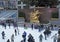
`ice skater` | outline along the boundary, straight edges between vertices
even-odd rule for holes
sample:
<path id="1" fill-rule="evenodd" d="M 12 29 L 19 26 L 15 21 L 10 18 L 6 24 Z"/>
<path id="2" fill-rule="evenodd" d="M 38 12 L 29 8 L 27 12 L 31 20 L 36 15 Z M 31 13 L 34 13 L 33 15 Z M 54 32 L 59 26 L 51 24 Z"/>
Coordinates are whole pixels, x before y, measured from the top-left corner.
<path id="1" fill-rule="evenodd" d="M 15 36 L 17 36 L 17 30 L 15 28 Z"/>
<path id="2" fill-rule="evenodd" d="M 28 37 L 28 42 L 35 42 L 35 40 L 31 34 L 29 34 Z"/>
<path id="3" fill-rule="evenodd" d="M 26 34 L 25 30 L 22 36 L 24 40 L 24 42 L 26 42 L 26 38 L 27 32 Z"/>
<path id="4" fill-rule="evenodd" d="M 11 38 L 11 42 L 14 42 L 14 34 L 12 34 Z"/>
<path id="5" fill-rule="evenodd" d="M 31 27 L 33 31 L 34 26 L 33 23 L 31 26 Z"/>
<path id="6" fill-rule="evenodd" d="M 2 23 L 2 25 L 6 30 L 6 23 Z"/>
<path id="7" fill-rule="evenodd" d="M 5 32 L 3 30 L 1 34 L 2 34 L 2 39 L 5 39 Z"/>
<path id="8" fill-rule="evenodd" d="M 39 26 L 38 29 L 39 33 L 41 30 L 41 26 Z"/>
<path id="9" fill-rule="evenodd" d="M 51 30 L 54 30 L 53 27 L 52 23 L 51 26 Z"/>
<path id="10" fill-rule="evenodd" d="M 48 33 L 44 32 L 45 40 L 47 40 L 47 34 Z"/>
<path id="11" fill-rule="evenodd" d="M 8 42 L 10 42 L 9 38 L 7 41 Z"/>
<path id="12" fill-rule="evenodd" d="M 18 36 L 19 34 L 19 29 L 17 28 Z"/>
<path id="13" fill-rule="evenodd" d="M 6 23 L 4 26 L 6 30 Z"/>
<path id="14" fill-rule="evenodd" d="M 18 24 L 16 24 L 16 28 L 19 36 L 19 31 Z"/>
<path id="15" fill-rule="evenodd" d="M 42 33 L 39 37 L 39 42 L 42 42 L 43 37 Z"/>
<path id="16" fill-rule="evenodd" d="M 53 38 L 53 42 L 57 42 L 57 34 L 56 34 L 50 38 Z"/>
<path id="17" fill-rule="evenodd" d="M 24 29 L 27 29 L 26 23 L 24 23 Z"/>

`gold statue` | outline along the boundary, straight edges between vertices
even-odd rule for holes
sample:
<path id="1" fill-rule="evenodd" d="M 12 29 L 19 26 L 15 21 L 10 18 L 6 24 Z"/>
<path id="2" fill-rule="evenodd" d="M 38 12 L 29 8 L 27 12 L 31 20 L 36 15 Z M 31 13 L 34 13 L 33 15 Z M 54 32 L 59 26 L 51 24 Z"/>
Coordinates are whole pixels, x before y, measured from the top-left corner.
<path id="1" fill-rule="evenodd" d="M 34 11 L 30 13 L 30 22 L 39 23 L 39 22 L 38 18 L 40 13 L 39 10 L 35 10 L 34 8 Z"/>

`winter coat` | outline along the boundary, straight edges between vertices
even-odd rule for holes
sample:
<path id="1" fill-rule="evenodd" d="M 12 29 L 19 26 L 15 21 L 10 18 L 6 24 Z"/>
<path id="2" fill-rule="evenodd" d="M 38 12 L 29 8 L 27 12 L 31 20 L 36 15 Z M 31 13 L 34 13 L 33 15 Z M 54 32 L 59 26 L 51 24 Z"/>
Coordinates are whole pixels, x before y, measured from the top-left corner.
<path id="1" fill-rule="evenodd" d="M 39 37 L 39 40 L 42 40 L 43 36 L 41 34 Z"/>
<path id="2" fill-rule="evenodd" d="M 2 36 L 5 36 L 4 30 L 2 33 Z"/>
<path id="3" fill-rule="evenodd" d="M 35 42 L 33 38 L 31 36 L 29 39 L 28 37 L 28 42 Z"/>
<path id="4" fill-rule="evenodd" d="M 7 41 L 8 42 L 10 42 L 9 38 Z"/>
<path id="5" fill-rule="evenodd" d="M 26 34 L 27 35 L 25 31 L 22 36 L 24 38 L 26 38 Z"/>

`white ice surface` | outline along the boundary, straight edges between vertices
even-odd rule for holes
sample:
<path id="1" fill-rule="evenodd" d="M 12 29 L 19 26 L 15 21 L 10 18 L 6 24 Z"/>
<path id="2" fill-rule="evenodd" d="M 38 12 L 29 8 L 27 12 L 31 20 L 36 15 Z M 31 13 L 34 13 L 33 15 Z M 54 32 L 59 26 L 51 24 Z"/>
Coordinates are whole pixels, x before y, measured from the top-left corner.
<path id="1" fill-rule="evenodd" d="M 56 31 L 52 31 L 51 35 L 46 39 L 48 40 L 45 40 L 43 32 L 45 31 L 43 30 L 40 32 L 39 33 L 37 29 L 32 30 L 31 28 L 25 29 L 22 27 L 17 27 L 19 28 L 19 32 L 20 34 L 16 36 L 14 36 L 15 38 L 14 37 L 14 42 L 20 42 L 23 38 L 22 39 L 22 34 L 25 30 L 27 33 L 27 37 L 25 38 L 29 39 L 28 38 L 29 33 L 31 33 L 35 40 L 35 42 L 39 42 L 39 35 L 42 34 L 43 34 L 43 42 L 53 42 L 53 38 L 50 38 L 58 32 Z M 7 25 L 7 29 L 4 29 L 4 27 L 0 26 L 0 42 L 6 42 L 8 38 L 9 39 L 10 39 L 11 42 L 11 35 L 14 34 L 14 27 L 12 25 L 10 29 L 9 28 Z M 2 31 L 5 31 L 5 39 L 3 40 L 1 35 Z M 27 39 L 26 42 L 28 42 Z"/>

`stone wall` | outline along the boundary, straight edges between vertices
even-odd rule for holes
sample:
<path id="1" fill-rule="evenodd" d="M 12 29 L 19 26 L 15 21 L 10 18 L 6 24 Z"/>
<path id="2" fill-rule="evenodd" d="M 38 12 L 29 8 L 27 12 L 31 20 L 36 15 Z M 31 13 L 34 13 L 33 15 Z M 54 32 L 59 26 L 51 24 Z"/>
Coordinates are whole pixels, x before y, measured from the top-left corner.
<path id="1" fill-rule="evenodd" d="M 55 8 L 35 8 L 35 9 L 40 11 L 41 12 L 40 17 L 41 22 L 46 22 L 50 20 L 51 20 L 51 13 L 54 12 L 55 12 L 59 9 Z M 23 9 L 21 10 L 22 9 L 18 10 L 24 12 L 26 16 L 26 20 L 29 21 L 30 21 L 30 14 L 33 10 L 34 12 L 34 9 Z"/>

